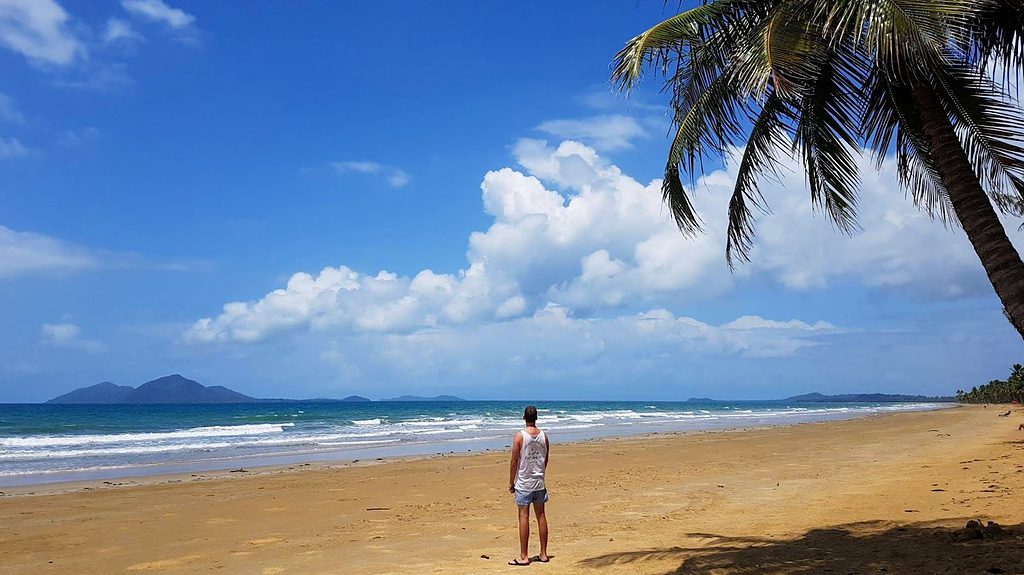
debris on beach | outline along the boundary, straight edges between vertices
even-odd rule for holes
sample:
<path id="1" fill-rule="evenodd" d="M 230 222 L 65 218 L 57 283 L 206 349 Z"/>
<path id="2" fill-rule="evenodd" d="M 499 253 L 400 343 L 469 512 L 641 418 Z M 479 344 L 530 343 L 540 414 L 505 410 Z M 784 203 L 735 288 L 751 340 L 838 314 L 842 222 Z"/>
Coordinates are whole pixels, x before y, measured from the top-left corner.
<path id="1" fill-rule="evenodd" d="M 981 520 L 971 520 L 966 523 L 964 528 L 953 533 L 954 540 L 961 541 L 998 538 L 1006 534 L 1006 531 L 997 523 L 993 521 L 988 521 L 984 526 Z"/>

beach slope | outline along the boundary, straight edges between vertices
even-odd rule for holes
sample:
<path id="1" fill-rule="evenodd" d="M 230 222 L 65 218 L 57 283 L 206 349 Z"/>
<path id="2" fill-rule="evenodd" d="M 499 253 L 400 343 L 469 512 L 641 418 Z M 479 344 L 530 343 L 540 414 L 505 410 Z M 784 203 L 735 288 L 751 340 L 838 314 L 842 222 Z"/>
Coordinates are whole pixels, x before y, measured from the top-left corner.
<path id="1" fill-rule="evenodd" d="M 986 572 L 1024 573 L 1024 509 L 1018 498 L 1024 490 L 1024 411 L 997 418 L 997 408 L 965 407 L 777 428 L 602 440 L 571 445 L 554 444 L 549 475 L 552 562 L 528 566 L 529 572 L 596 574 L 757 573 L 981 573 Z M 296 466 L 292 468 L 8 490 L 0 500 L 0 547 L 4 574 L 76 573 L 379 574 L 507 572 L 516 547 L 515 510 L 507 490 L 508 458 L 503 452 L 391 462 Z M 965 532 L 963 526 L 970 519 L 999 522 L 1003 531 Z"/>

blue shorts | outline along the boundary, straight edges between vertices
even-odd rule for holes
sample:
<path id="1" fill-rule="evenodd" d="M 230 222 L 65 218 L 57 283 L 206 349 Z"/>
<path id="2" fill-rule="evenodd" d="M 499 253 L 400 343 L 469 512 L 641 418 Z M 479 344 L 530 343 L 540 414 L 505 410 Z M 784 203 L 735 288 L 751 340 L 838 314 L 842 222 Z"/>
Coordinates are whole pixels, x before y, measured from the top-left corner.
<path id="1" fill-rule="evenodd" d="M 518 506 L 527 506 L 533 503 L 546 503 L 549 499 L 549 497 L 546 489 L 543 489 L 535 491 L 529 492 L 515 490 L 515 501 Z"/>

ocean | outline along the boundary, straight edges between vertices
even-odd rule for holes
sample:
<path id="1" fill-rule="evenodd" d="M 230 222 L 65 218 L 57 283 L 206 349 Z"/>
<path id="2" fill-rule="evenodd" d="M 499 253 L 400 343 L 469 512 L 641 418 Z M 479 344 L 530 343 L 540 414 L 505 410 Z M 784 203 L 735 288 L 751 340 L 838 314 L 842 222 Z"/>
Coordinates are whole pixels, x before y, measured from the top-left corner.
<path id="1" fill-rule="evenodd" d="M 0 486 L 30 485 L 52 482 L 233 469 L 248 466 L 334 461 L 503 449 L 509 445 L 514 431 L 522 427 L 523 401 L 462 401 L 458 402 L 289 402 L 258 404 L 197 405 L 88 405 L 0 404 Z M 539 426 L 551 433 L 553 444 L 612 436 L 777 425 L 850 418 L 890 412 L 938 409 L 952 404 L 922 403 L 801 403 L 792 405 L 777 401 L 681 402 L 539 401 Z"/>

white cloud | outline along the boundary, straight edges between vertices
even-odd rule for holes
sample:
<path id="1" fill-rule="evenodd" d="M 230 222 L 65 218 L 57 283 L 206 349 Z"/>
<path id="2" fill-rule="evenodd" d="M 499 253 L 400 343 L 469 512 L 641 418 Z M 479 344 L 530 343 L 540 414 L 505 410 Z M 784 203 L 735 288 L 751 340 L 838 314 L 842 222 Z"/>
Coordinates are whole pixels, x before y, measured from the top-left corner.
<path id="1" fill-rule="evenodd" d="M 0 93 L 0 121 L 2 121 L 19 124 L 24 122 L 24 118 L 23 116 L 17 107 L 13 99 L 4 93 Z"/>
<path id="2" fill-rule="evenodd" d="M 127 66 L 122 63 L 93 62 L 71 74 L 67 74 L 53 80 L 54 85 L 64 88 L 86 90 L 100 92 L 109 92 L 133 85 L 134 81 L 127 72 Z"/>
<path id="3" fill-rule="evenodd" d="M 72 148 L 84 145 L 98 138 L 100 134 L 99 130 L 94 127 L 89 126 L 81 129 L 69 129 L 61 131 L 58 135 L 56 142 L 59 146 Z"/>
<path id="4" fill-rule="evenodd" d="M 93 352 L 98 352 L 103 351 L 104 347 L 100 342 L 93 340 L 80 338 L 81 330 L 77 325 L 70 323 L 53 324 L 45 323 L 41 325 L 42 342 L 48 345 L 59 348 L 78 349 Z"/>
<path id="5" fill-rule="evenodd" d="M 606 325 L 635 310 L 690 305 L 722 293 L 755 275 L 794 290 L 820 289 L 836 281 L 942 298 L 989 292 L 975 255 L 962 233 L 949 232 L 914 209 L 897 188 L 893 167 L 887 164 L 877 175 L 865 160 L 862 220 L 867 231 L 851 239 L 835 233 L 823 216 L 812 217 L 809 196 L 797 171 L 780 184 L 763 186 L 775 214 L 762 218 L 752 262 L 731 275 L 724 261 L 726 210 L 735 177 L 735 165 L 707 174 L 696 183 L 692 196 L 707 225 L 707 232 L 691 240 L 681 237 L 660 199 L 660 180 L 643 185 L 603 159 L 593 148 L 569 140 L 553 148 L 543 141 L 527 139 L 517 142 L 512 150 L 522 170 L 506 168 L 486 173 L 481 186 L 483 208 L 494 219 L 489 229 L 469 235 L 466 267 L 451 275 L 426 269 L 410 278 L 383 271 L 373 276 L 343 266 L 325 269 L 317 275 L 295 274 L 285 287 L 254 301 L 228 303 L 219 315 L 197 321 L 185 336 L 191 342 L 260 341 L 283 333 L 309 331 L 394 334 L 403 337 L 420 330 L 463 331 L 497 323 L 527 324 L 519 321 L 550 312 Z M 697 333 L 738 346 L 785 332 L 784 342 L 756 348 L 763 354 L 795 352 L 806 338 L 836 329 L 826 322 L 781 321 L 745 316 L 711 330 L 688 318 L 677 319 Z M 349 162 L 338 169 L 377 174 L 381 165 L 370 162 Z"/>
<path id="6" fill-rule="evenodd" d="M 129 22 L 118 18 L 109 18 L 102 36 L 103 42 L 109 44 L 120 42 L 131 42 L 143 40 L 143 36 L 133 28 Z"/>
<path id="7" fill-rule="evenodd" d="M 714 325 L 689 317 L 677 316 L 662 308 L 610 318 L 577 318 L 565 307 L 549 304 L 531 315 L 501 322 L 480 323 L 393 334 L 365 333 L 339 337 L 322 336 L 313 341 L 305 337 L 300 344 L 349 382 L 369 388 L 380 381 L 422 389 L 463 390 L 477 396 L 501 393 L 517 397 L 565 398 L 600 395 L 607 396 L 664 395 L 669 388 L 685 389 L 719 379 L 717 375 L 705 376 L 700 372 L 728 373 L 756 361 L 782 361 L 831 342 L 846 332 L 838 328 L 805 329 L 800 321 L 798 327 L 769 329 L 740 329 L 726 325 Z"/>
<path id="8" fill-rule="evenodd" d="M 901 291 L 909 290 L 929 297 L 954 298 L 966 295 L 992 292 L 977 256 L 961 230 L 948 230 L 913 206 L 896 184 L 895 166 L 889 161 L 877 172 L 869 159 L 861 159 L 862 188 L 859 206 L 863 232 L 849 238 L 835 232 L 821 213 L 813 216 L 802 174 L 795 165 L 782 184 L 765 188 L 774 215 L 762 218 L 749 266 L 752 272 L 771 276 L 788 288 L 800 290 L 825 288 L 838 281 L 853 281 L 871 287 Z M 1003 226 L 1019 251 L 1024 244 L 1017 228 L 1019 223 L 1006 219 Z M 735 167 L 729 166 L 726 184 L 731 187 Z M 711 189 L 716 195 L 725 190 Z"/>
<path id="9" fill-rule="evenodd" d="M 646 136 L 645 130 L 637 120 L 630 116 L 618 114 L 609 114 L 580 119 L 566 119 L 546 121 L 537 126 L 537 130 L 561 139 L 569 139 L 578 140 L 591 145 L 599 151 L 611 151 L 633 147 L 632 140 Z"/>
<path id="10" fill-rule="evenodd" d="M 161 23 L 172 29 L 181 30 L 188 28 L 195 22 L 195 17 L 179 9 L 170 7 L 161 0 L 121 0 L 122 7 L 131 14 L 149 21 Z"/>
<path id="11" fill-rule="evenodd" d="M 15 138 L 6 138 L 0 137 L 0 160 L 16 158 L 25 156 L 31 153 L 31 151 L 23 145 Z"/>
<path id="12" fill-rule="evenodd" d="M 330 163 L 338 174 L 354 173 L 373 174 L 382 176 L 387 183 L 394 188 L 399 188 L 408 184 L 411 179 L 408 173 L 399 168 L 370 161 L 339 161 Z"/>
<path id="13" fill-rule="evenodd" d="M 38 64 L 65 66 L 73 63 L 86 54 L 85 48 L 69 29 L 68 24 L 69 16 L 61 6 L 52 0 L 0 0 L 0 44 L 24 56 L 32 62 Z"/>
<path id="14" fill-rule="evenodd" d="M 13 277 L 43 273 L 65 273 L 89 271 L 103 269 L 137 269 L 176 272 L 211 268 L 210 262 L 192 260 L 155 260 L 129 252 L 115 252 L 79 246 L 44 234 L 16 231 L 0 224 L 0 280 Z"/>
<path id="15" fill-rule="evenodd" d="M 45 235 L 29 232 L 18 232 L 0 225 L 0 278 L 10 277 L 32 273 L 78 271 L 98 268 L 100 264 L 98 257 L 89 250 L 67 243 Z"/>

